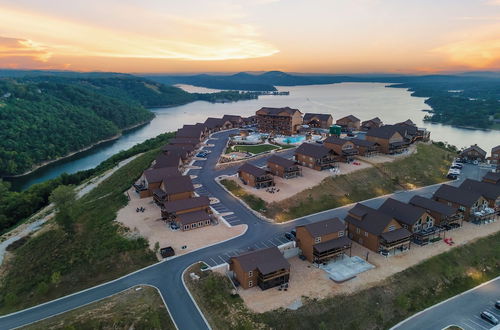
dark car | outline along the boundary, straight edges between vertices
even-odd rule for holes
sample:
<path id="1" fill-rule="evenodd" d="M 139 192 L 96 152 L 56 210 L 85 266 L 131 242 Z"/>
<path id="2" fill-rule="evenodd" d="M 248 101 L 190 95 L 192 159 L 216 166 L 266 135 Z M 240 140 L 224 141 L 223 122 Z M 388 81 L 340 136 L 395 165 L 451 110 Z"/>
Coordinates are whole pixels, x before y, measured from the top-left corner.
<path id="1" fill-rule="evenodd" d="M 290 241 L 294 240 L 295 237 L 290 233 L 285 233 L 285 235 L 284 235 L 286 239 L 288 239 Z"/>
<path id="2" fill-rule="evenodd" d="M 291 233 L 295 238 L 297 234 L 296 231 L 297 230 L 291 230 L 290 234 Z"/>
<path id="3" fill-rule="evenodd" d="M 491 313 L 487 311 L 483 311 L 480 315 L 482 319 L 483 319 L 489 322 L 494 325 L 497 325 L 499 322 L 497 318 Z"/>
<path id="4" fill-rule="evenodd" d="M 160 253 L 163 258 L 167 258 L 168 257 L 176 255 L 173 248 L 169 246 L 169 247 L 162 248 L 160 249 Z"/>
<path id="5" fill-rule="evenodd" d="M 495 303 L 495 307 L 498 309 L 500 309 L 500 300 L 497 300 Z"/>

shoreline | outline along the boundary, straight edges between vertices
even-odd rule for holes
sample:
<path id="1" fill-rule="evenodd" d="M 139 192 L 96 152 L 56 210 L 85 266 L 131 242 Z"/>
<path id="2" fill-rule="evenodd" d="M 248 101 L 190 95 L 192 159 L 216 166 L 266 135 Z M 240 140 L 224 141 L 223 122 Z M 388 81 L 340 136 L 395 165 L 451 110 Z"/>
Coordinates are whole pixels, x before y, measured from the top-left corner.
<path id="1" fill-rule="evenodd" d="M 64 159 L 71 157 L 80 153 L 91 149 L 100 145 L 101 144 L 119 139 L 124 133 L 128 131 L 145 125 L 151 122 L 155 118 L 153 117 L 152 119 L 147 121 L 136 124 L 123 129 L 117 134 L 111 137 L 96 142 L 82 149 L 75 151 L 69 153 L 69 154 L 57 158 L 52 160 L 46 161 L 34 166 L 32 169 L 21 174 L 5 176 L 1 177 L 6 179 L 13 178 L 18 178 L 29 175 L 46 166 L 57 162 Z"/>

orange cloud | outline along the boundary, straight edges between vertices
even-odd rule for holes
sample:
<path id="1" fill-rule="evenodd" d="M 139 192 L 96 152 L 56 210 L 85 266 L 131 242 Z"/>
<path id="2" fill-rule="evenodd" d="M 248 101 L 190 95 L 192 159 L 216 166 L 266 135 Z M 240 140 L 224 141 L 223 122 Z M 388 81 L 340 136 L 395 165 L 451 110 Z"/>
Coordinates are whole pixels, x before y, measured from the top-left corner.
<path id="1" fill-rule="evenodd" d="M 46 63 L 50 58 L 52 54 L 44 47 L 30 40 L 6 37 L 0 36 L 0 66 L 12 68 L 22 67 L 27 64 L 38 67 L 43 63 Z"/>

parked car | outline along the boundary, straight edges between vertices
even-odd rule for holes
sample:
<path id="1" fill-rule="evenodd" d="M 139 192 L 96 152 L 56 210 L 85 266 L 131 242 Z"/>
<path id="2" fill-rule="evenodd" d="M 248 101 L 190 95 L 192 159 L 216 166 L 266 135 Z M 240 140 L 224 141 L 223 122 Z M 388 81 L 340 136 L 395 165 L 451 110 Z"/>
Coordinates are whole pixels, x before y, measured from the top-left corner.
<path id="1" fill-rule="evenodd" d="M 451 166 L 452 169 L 457 169 L 461 170 L 463 167 L 463 165 L 457 163 L 453 163 Z"/>
<path id="2" fill-rule="evenodd" d="M 497 300 L 495 303 L 495 307 L 498 309 L 500 309 L 500 300 Z"/>
<path id="3" fill-rule="evenodd" d="M 458 175 L 462 172 L 458 169 L 450 168 L 448 172 L 448 174 L 453 174 Z"/>
<path id="4" fill-rule="evenodd" d="M 296 230 L 294 229 L 295 230 L 291 230 L 290 234 L 291 233 L 295 238 L 297 234 L 296 235 Z"/>
<path id="5" fill-rule="evenodd" d="M 480 315 L 482 319 L 483 319 L 489 322 L 494 325 L 497 325 L 499 322 L 497 318 L 491 313 L 487 311 L 483 311 Z"/>
<path id="6" fill-rule="evenodd" d="M 290 233 L 285 233 L 285 235 L 284 235 L 286 239 L 288 239 L 290 241 L 294 240 L 295 236 Z"/>
<path id="7" fill-rule="evenodd" d="M 323 144 L 324 142 L 321 140 L 316 140 L 315 142 L 319 144 Z"/>
<path id="8" fill-rule="evenodd" d="M 447 178 L 453 180 L 457 179 L 458 177 L 458 175 L 454 174 L 448 173 Z"/>

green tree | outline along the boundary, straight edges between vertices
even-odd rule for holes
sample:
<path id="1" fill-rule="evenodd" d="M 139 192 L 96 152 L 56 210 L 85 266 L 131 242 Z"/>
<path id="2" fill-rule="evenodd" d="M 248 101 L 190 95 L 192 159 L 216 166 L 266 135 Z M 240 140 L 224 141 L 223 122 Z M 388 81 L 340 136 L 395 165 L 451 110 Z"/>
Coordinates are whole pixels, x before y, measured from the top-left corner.
<path id="1" fill-rule="evenodd" d="M 62 185 L 53 190 L 49 198 L 50 202 L 54 203 L 57 210 L 55 221 L 62 227 L 64 231 L 70 234 L 74 233 L 74 213 L 73 209 L 76 198 L 76 194 L 73 187 L 64 185 Z"/>

